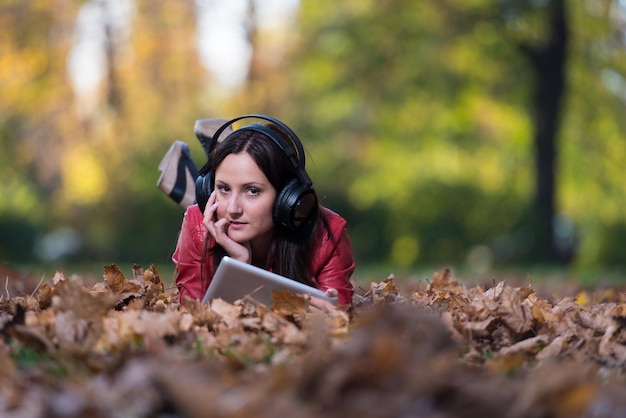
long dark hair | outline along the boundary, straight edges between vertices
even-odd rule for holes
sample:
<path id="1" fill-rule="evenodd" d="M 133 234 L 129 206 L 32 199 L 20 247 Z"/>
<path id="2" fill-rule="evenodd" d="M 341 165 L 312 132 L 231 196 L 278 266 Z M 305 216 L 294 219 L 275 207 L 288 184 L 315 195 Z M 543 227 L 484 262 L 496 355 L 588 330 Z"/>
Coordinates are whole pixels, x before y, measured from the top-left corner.
<path id="1" fill-rule="evenodd" d="M 321 227 L 328 228 L 328 223 L 326 219 L 321 213 L 319 205 L 314 208 L 313 216 L 314 220 L 308 228 L 292 231 L 287 228 L 275 223 L 268 261 L 267 268 L 280 275 L 314 286 L 315 282 L 308 268 L 308 262 L 311 258 L 314 243 Z M 268 137 L 262 133 L 254 131 L 236 131 L 223 141 L 217 144 L 211 156 L 213 171 L 217 169 L 225 158 L 231 154 L 248 153 L 270 182 L 275 189 L 278 196 L 283 188 L 298 175 L 293 166 L 288 160 L 284 152 Z M 205 242 L 205 257 L 212 257 L 212 265 L 217 267 L 223 256 L 227 255 L 226 251 L 218 244 L 211 240 L 208 233 Z M 282 130 L 272 124 L 265 125 L 282 136 Z"/>

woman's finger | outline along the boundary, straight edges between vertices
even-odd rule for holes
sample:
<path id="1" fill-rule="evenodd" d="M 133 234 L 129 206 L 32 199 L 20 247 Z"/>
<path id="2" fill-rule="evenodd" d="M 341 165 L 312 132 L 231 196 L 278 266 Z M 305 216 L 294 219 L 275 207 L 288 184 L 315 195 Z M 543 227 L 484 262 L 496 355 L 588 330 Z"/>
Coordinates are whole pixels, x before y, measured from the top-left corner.
<path id="1" fill-rule="evenodd" d="M 213 223 L 213 230 L 208 231 L 212 233 L 216 243 L 222 246 L 229 256 L 244 262 L 249 263 L 250 261 L 250 255 L 251 251 L 249 242 L 242 243 L 238 243 L 228 236 L 228 228 L 230 224 L 227 220 L 223 218 Z"/>
<path id="2" fill-rule="evenodd" d="M 205 215 L 209 207 L 213 205 L 216 201 L 216 194 L 214 190 L 210 195 L 205 206 L 205 213 L 204 211 Z"/>
<path id="3" fill-rule="evenodd" d="M 220 245 L 224 245 L 227 242 L 231 241 L 230 237 L 228 237 L 227 231 L 229 223 L 225 218 L 223 218 L 213 223 L 214 231 L 214 236 L 216 240 Z"/>
<path id="4" fill-rule="evenodd" d="M 320 310 L 329 312 L 328 311 L 333 309 L 336 307 L 331 302 L 324 300 L 321 299 L 317 297 L 311 297 L 310 302 L 310 306 L 311 306 Z"/>
<path id="5" fill-rule="evenodd" d="M 203 223 L 210 231 L 215 219 L 215 215 L 217 210 L 218 204 L 215 197 L 215 192 L 212 192 L 206 206 L 204 214 Z"/>

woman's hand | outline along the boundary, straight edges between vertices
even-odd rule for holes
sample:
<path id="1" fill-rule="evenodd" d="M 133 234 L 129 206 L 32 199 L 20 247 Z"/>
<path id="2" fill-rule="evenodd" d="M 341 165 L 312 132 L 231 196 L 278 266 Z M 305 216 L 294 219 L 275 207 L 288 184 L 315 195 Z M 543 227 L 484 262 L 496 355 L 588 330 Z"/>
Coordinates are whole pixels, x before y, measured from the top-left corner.
<path id="1" fill-rule="evenodd" d="M 249 243 L 241 244 L 231 239 L 228 234 L 229 221 L 225 218 L 218 219 L 217 210 L 219 204 L 216 199 L 216 194 L 214 190 L 210 196 L 205 209 L 203 223 L 206 227 L 208 231 L 214 238 L 217 244 L 221 245 L 230 257 L 250 264 L 251 252 Z"/>
<path id="2" fill-rule="evenodd" d="M 316 297 L 312 297 L 310 303 L 312 306 L 321 310 L 326 310 L 333 309 L 337 306 L 331 302 Z M 338 296 L 338 292 L 335 288 L 330 288 L 325 291 L 325 293 L 327 296 L 336 298 Z"/>

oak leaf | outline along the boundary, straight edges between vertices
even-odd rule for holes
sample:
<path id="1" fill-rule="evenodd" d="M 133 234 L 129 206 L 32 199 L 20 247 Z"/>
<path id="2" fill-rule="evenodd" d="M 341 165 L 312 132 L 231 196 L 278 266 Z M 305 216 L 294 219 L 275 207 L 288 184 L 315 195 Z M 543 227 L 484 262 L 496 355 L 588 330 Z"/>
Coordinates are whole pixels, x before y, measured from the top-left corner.
<path id="1" fill-rule="evenodd" d="M 110 265 L 104 267 L 104 271 L 103 276 L 105 280 L 108 284 L 112 291 L 117 294 L 122 293 L 135 293 L 140 292 L 141 288 L 138 284 L 129 282 L 126 278 L 118 266 L 114 264 Z"/>

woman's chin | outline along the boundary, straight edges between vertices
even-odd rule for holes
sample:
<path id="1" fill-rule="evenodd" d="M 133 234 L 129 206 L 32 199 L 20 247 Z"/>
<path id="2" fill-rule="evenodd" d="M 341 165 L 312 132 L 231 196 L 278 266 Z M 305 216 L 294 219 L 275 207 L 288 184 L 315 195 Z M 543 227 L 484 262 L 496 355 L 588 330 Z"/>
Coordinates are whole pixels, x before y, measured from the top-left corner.
<path id="1" fill-rule="evenodd" d="M 251 237 L 248 236 L 248 234 L 240 233 L 236 231 L 230 231 L 229 230 L 228 235 L 231 239 L 239 244 L 244 245 L 248 242 L 250 241 Z"/>

